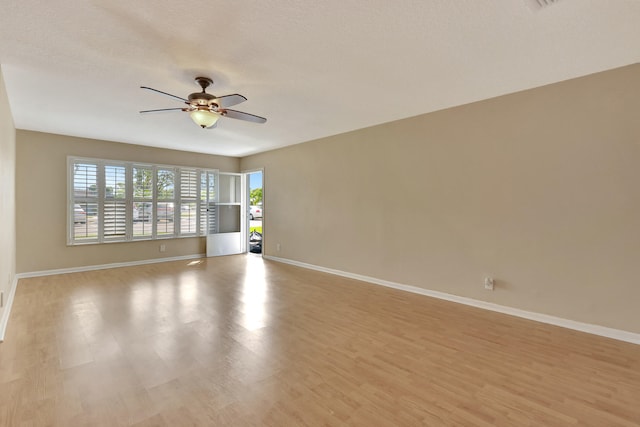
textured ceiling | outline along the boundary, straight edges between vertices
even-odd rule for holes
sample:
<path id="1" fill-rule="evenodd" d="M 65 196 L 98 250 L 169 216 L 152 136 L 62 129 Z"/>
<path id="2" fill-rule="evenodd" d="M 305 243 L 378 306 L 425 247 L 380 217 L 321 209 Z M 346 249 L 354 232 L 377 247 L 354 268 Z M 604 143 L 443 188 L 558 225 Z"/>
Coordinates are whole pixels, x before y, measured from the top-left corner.
<path id="1" fill-rule="evenodd" d="M 563 0 L 543 9 L 530 8 L 532 0 L 384 0 L 322 1 L 266 0 L 262 1 L 72 0 L 2 0 L 0 7 L 0 60 L 16 128 L 224 155 L 241 156 L 378 124 L 635 63 L 640 61 L 640 0 Z M 263 125 L 222 118 L 216 129 L 197 129 L 186 113 L 178 112 L 140 116 L 138 110 L 181 106 L 180 102 L 138 88 L 143 84 L 184 97 L 198 89 L 192 79 L 200 74 L 216 80 L 210 92 L 219 95 L 240 92 L 249 100 L 233 108 L 269 118 Z"/>

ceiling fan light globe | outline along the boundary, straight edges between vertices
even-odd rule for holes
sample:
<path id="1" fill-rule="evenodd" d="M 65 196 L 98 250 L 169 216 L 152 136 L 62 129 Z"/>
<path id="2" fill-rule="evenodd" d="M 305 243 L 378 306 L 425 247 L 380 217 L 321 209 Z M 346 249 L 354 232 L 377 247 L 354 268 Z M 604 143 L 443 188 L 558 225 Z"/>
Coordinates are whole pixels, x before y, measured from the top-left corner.
<path id="1" fill-rule="evenodd" d="M 190 113 L 190 116 L 195 123 L 199 126 L 203 128 L 208 128 L 212 126 L 216 123 L 219 118 L 219 114 L 206 110 L 195 110 Z"/>

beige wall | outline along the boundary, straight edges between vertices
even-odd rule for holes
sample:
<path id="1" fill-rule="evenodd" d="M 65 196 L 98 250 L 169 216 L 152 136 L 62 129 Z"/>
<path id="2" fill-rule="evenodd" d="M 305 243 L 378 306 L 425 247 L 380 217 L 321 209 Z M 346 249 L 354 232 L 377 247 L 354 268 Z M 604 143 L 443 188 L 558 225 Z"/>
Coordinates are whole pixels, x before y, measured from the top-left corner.
<path id="1" fill-rule="evenodd" d="M 4 302 L 6 303 L 10 287 L 16 272 L 15 249 L 16 240 L 15 227 L 15 159 L 16 133 L 5 87 L 2 72 L 0 68 L 0 225 L 0 292 L 4 292 Z M 0 319 L 4 315 L 4 305 L 0 310 Z"/>
<path id="2" fill-rule="evenodd" d="M 265 254 L 551 315 L 640 333 L 640 115 L 640 64 L 561 83 L 243 158 L 242 170 L 265 167 Z M 482 284 L 485 274 L 496 278 L 496 291 L 484 291 Z M 417 87 L 415 96 L 429 96 Z"/>
<path id="3" fill-rule="evenodd" d="M 219 169 L 223 171 L 238 172 L 240 159 L 228 157 L 209 155 L 58 135 L 17 130 L 16 156 L 17 162 L 16 168 L 17 234 L 17 253 L 16 268 L 18 273 L 143 260 L 205 253 L 204 237 L 163 240 L 74 246 L 66 246 L 67 156 L 77 156 Z M 166 244 L 166 252 L 159 253 L 160 242 Z"/>

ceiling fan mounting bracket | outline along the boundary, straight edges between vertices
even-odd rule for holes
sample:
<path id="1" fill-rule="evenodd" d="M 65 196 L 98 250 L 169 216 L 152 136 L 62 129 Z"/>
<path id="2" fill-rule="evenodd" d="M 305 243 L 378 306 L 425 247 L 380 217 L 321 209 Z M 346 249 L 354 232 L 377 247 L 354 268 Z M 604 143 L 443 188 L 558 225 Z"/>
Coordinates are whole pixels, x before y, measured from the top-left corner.
<path id="1" fill-rule="evenodd" d="M 206 88 L 211 85 L 213 84 L 213 80 L 211 78 L 205 77 L 196 77 L 195 80 L 201 87 L 204 94 Z"/>

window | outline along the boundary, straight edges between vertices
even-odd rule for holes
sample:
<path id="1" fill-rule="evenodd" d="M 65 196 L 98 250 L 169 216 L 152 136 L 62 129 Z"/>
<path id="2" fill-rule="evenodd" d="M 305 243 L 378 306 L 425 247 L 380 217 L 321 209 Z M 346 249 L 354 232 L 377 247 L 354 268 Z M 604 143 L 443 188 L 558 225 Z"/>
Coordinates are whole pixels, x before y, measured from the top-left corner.
<path id="1" fill-rule="evenodd" d="M 215 229 L 215 215 L 208 211 L 215 201 L 217 176 L 218 171 L 162 165 L 133 163 L 69 157 L 68 174 L 69 187 L 68 202 L 69 244 L 116 242 L 205 235 L 208 229 Z"/>

